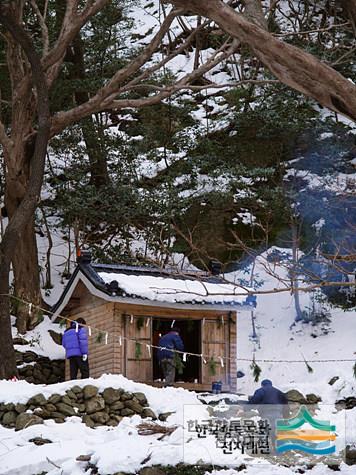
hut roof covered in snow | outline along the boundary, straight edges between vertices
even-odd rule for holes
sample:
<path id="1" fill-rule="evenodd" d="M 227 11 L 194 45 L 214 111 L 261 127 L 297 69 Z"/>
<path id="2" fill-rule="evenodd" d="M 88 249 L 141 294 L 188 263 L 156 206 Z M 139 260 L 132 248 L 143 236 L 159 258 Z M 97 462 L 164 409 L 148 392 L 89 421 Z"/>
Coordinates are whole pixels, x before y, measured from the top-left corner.
<path id="1" fill-rule="evenodd" d="M 135 266 L 116 264 L 101 264 L 92 262 L 90 253 L 86 252 L 78 259 L 78 265 L 60 298 L 53 309 L 55 319 L 70 299 L 75 288 L 80 280 L 91 293 L 110 301 L 134 301 L 142 304 L 155 302 L 155 304 L 172 307 L 183 306 L 203 306 L 204 308 L 215 307 L 227 308 L 227 307 L 255 305 L 255 300 L 246 289 L 232 283 L 228 283 L 220 276 L 202 272 L 179 273 L 176 269 L 169 269 L 157 267 Z"/>

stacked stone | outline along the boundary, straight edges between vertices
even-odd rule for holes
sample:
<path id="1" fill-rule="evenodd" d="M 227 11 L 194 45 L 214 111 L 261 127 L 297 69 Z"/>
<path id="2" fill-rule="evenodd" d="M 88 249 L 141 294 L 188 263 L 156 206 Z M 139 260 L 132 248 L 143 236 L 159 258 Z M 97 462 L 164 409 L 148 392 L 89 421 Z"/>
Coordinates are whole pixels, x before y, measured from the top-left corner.
<path id="1" fill-rule="evenodd" d="M 31 351 L 22 352 L 16 351 L 16 360 L 20 379 L 23 379 L 30 383 L 39 384 L 53 384 L 64 381 L 65 371 L 64 360 L 51 360 L 45 357 L 37 355 L 35 352 Z"/>
<path id="2" fill-rule="evenodd" d="M 111 426 L 117 426 L 124 417 L 137 414 L 144 418 L 156 419 L 156 415 L 148 406 L 147 400 L 144 394 L 140 392 L 131 393 L 120 389 L 107 388 L 100 394 L 98 388 L 92 385 L 87 385 L 82 388 L 78 386 L 74 386 L 63 395 L 55 394 L 46 399 L 43 394 L 38 394 L 29 399 L 26 404 L 0 404 L 0 422 L 3 426 L 20 430 L 31 425 L 43 423 L 43 420 L 52 419 L 58 423 L 63 423 L 68 416 L 79 416 L 87 426 L 93 428 L 104 425 Z"/>

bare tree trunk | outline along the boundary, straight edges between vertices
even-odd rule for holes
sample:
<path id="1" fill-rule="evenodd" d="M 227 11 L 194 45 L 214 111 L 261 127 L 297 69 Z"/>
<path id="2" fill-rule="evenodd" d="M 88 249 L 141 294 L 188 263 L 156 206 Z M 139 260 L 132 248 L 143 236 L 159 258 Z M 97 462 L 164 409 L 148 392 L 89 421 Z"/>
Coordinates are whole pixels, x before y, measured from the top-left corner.
<path id="1" fill-rule="evenodd" d="M 17 371 L 15 353 L 12 341 L 12 334 L 10 317 L 9 292 L 9 278 L 10 264 L 4 253 L 0 257 L 1 261 L 0 266 L 0 323 L 1 327 L 0 336 L 0 379 L 7 379 L 17 375 Z"/>
<path id="2" fill-rule="evenodd" d="M 22 27 L 22 23 L 13 14 L 9 5 L 0 5 L 0 22 L 10 34 L 16 44 L 21 46 L 31 66 L 32 79 L 37 95 L 37 103 L 38 123 L 34 151 L 29 164 L 30 174 L 24 195 L 10 219 L 0 245 L 0 371 L 0 379 L 7 378 L 17 375 L 15 353 L 12 342 L 9 302 L 9 283 L 10 263 L 17 247 L 24 238 L 24 232 L 27 225 L 33 218 L 36 207 L 39 201 L 43 178 L 47 147 L 50 134 L 50 116 L 47 83 L 42 67 L 41 60 L 30 37 L 26 33 Z M 14 143 L 10 142 L 8 146 L 12 148 Z"/>
<path id="3" fill-rule="evenodd" d="M 46 270 L 45 277 L 45 282 L 43 287 L 46 289 L 50 289 L 53 287 L 51 277 L 51 253 L 53 246 L 53 241 L 50 228 L 47 219 L 44 209 L 41 206 L 41 210 L 43 218 L 44 226 L 45 226 L 48 243 L 47 251 L 46 256 L 46 262 L 45 266 Z"/>
<path id="4" fill-rule="evenodd" d="M 21 233 L 21 237 L 16 246 L 12 259 L 14 278 L 14 294 L 19 298 L 27 302 L 31 302 L 35 305 L 40 305 L 42 300 L 40 288 L 38 257 L 35 229 L 35 220 L 33 215 L 25 226 Z M 16 169 L 8 169 L 6 177 L 7 184 L 5 198 L 6 209 L 10 220 L 14 217 L 20 204 L 24 198 L 28 186 L 30 175 L 30 167 L 24 167 L 23 172 L 20 177 L 16 173 Z M 28 305 L 17 301 L 15 314 L 17 318 L 16 323 L 19 332 L 24 333 L 29 329 L 34 327 L 38 318 L 38 312 L 35 311 L 30 315 L 28 311 Z M 29 157 L 26 161 L 30 161 Z"/>
<path id="5" fill-rule="evenodd" d="M 295 307 L 296 314 L 295 315 L 295 322 L 303 320 L 303 313 L 301 309 L 299 295 L 298 270 L 298 250 L 299 246 L 298 225 L 292 217 L 293 221 L 291 225 L 292 231 L 292 260 L 291 279 L 291 283 L 293 291 L 293 295 Z"/>

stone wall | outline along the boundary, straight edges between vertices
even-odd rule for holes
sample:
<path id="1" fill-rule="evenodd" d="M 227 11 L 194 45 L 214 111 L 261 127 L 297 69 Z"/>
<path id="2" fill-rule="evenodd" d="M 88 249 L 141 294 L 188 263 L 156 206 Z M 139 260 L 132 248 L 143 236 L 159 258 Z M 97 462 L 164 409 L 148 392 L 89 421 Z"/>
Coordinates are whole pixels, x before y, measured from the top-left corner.
<path id="1" fill-rule="evenodd" d="M 54 394 L 46 399 L 44 395 L 40 393 L 34 396 L 24 404 L 0 404 L 0 422 L 3 426 L 20 430 L 33 424 L 42 424 L 45 419 L 52 419 L 58 423 L 63 423 L 68 416 L 79 416 L 87 426 L 94 428 L 101 425 L 117 426 L 124 417 L 138 414 L 143 418 L 148 418 L 156 419 L 156 415 L 148 406 L 146 396 L 140 392 L 131 393 L 120 389 L 106 388 L 102 393 L 98 393 L 98 388 L 92 385 L 87 385 L 82 388 L 78 386 L 74 386 L 66 391 L 65 395 Z"/>
<path id="2" fill-rule="evenodd" d="M 19 379 L 23 379 L 30 383 L 39 384 L 51 384 L 63 382 L 65 377 L 65 371 L 64 360 L 50 360 L 49 358 L 37 355 L 35 352 L 31 351 L 20 352 L 16 350 L 16 361 L 19 375 Z"/>

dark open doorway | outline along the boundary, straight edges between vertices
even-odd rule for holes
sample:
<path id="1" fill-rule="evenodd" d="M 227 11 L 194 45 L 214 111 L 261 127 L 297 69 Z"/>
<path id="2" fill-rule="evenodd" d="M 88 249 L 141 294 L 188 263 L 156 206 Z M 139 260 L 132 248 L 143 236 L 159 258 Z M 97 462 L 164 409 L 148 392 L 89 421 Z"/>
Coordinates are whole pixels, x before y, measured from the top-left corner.
<path id="1" fill-rule="evenodd" d="M 187 352 L 201 354 L 201 321 L 188 319 L 184 320 L 176 320 L 174 325 L 180 328 L 180 335 L 183 341 L 185 350 Z M 182 375 L 176 371 L 176 381 L 189 382 L 201 382 L 201 359 L 194 356 L 187 356 Z M 158 346 L 160 336 L 170 331 L 172 323 L 172 320 L 156 318 L 152 318 L 152 344 Z M 158 362 L 157 355 L 157 350 L 153 350 L 153 381 L 162 378 L 162 376 Z"/>

